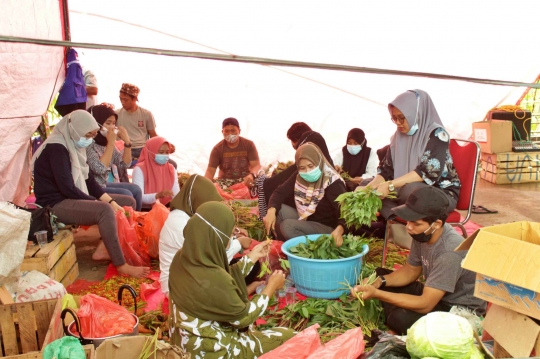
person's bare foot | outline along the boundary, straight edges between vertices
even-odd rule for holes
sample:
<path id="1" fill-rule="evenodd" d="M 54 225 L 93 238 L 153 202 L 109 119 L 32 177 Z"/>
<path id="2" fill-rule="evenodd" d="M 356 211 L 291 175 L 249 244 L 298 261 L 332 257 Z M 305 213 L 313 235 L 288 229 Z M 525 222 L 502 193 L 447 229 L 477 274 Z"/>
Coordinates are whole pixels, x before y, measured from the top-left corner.
<path id="1" fill-rule="evenodd" d="M 247 289 L 248 295 L 255 293 L 257 287 L 265 282 L 263 281 L 255 281 L 253 282 L 247 286 Z"/>
<path id="2" fill-rule="evenodd" d="M 98 261 L 111 260 L 110 256 L 103 242 L 104 241 L 100 241 L 96 249 L 92 255 L 92 259 L 96 261 Z"/>
<path id="3" fill-rule="evenodd" d="M 148 267 L 135 267 L 130 265 L 126 263 L 126 264 L 119 266 L 116 267 L 118 271 L 120 274 L 124 274 L 135 278 L 142 278 L 147 276 L 150 272 L 150 268 Z"/>

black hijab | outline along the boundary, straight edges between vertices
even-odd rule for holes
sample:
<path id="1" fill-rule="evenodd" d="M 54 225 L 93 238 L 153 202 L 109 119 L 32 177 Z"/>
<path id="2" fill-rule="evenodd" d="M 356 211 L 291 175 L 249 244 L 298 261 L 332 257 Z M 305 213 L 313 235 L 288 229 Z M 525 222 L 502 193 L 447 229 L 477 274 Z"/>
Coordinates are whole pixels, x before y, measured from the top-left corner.
<path id="1" fill-rule="evenodd" d="M 321 134 L 317 132 L 313 131 L 307 131 L 302 134 L 299 139 L 297 143 L 296 149 L 302 145 L 306 143 L 310 142 L 316 145 L 321 151 L 327 160 L 333 167 L 334 165 L 325 141 Z"/>
<path id="2" fill-rule="evenodd" d="M 361 151 L 355 155 L 351 155 L 348 150 L 346 145 L 342 148 L 343 156 L 343 171 L 346 171 L 352 177 L 360 177 L 365 174 L 371 151 L 371 148 L 367 147 L 367 142 L 364 131 L 358 128 L 354 128 L 349 131 L 347 136 L 347 140 L 352 139 L 362 146 Z"/>
<path id="3" fill-rule="evenodd" d="M 100 125 L 100 130 L 97 134 L 95 138 L 95 143 L 101 146 L 107 146 L 108 142 L 106 137 L 101 134 L 101 129 L 103 125 L 110 116 L 115 116 L 116 120 L 118 119 L 118 116 L 114 110 L 106 106 L 100 105 L 90 107 L 87 111 L 91 113 L 91 114 Z"/>

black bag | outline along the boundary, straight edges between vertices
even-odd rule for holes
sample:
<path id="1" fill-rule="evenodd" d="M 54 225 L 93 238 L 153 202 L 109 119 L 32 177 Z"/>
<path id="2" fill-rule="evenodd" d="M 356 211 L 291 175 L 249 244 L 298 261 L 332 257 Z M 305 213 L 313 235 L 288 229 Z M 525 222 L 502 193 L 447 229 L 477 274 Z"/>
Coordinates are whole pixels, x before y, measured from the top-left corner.
<path id="1" fill-rule="evenodd" d="M 27 211 L 31 213 L 31 218 L 30 229 L 28 235 L 28 241 L 32 241 L 33 243 L 37 244 L 37 239 L 33 233 L 40 231 L 45 230 L 47 231 L 47 241 L 48 243 L 53 241 L 53 236 L 58 233 L 58 229 L 57 218 L 52 212 L 51 208 L 48 205 L 44 208 L 36 204 L 32 204 L 39 208 L 32 209 L 16 206 L 19 209 Z"/>

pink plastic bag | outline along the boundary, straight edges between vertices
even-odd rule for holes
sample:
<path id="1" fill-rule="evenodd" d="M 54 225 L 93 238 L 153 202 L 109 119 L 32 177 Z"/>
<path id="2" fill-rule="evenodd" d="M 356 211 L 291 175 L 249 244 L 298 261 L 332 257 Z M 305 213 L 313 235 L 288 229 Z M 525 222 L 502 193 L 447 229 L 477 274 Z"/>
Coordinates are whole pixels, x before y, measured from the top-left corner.
<path id="1" fill-rule="evenodd" d="M 236 199 L 251 199 L 251 196 L 249 188 L 243 183 L 239 183 L 229 187 L 230 190 L 232 190 L 231 196 Z"/>
<path id="2" fill-rule="evenodd" d="M 362 330 L 359 326 L 358 328 L 349 330 L 335 339 L 330 341 L 307 357 L 307 359 L 356 359 L 364 352 L 365 346 Z"/>
<path id="3" fill-rule="evenodd" d="M 137 233 L 133 219 L 133 212 L 131 207 L 124 207 L 125 210 L 131 209 L 131 215 L 128 210 L 128 215 L 131 217 L 129 221 L 124 211 L 118 210 L 115 215 L 118 229 L 118 237 L 126 262 L 127 263 L 133 266 L 150 266 L 150 258 L 142 249 L 137 236 Z"/>
<path id="4" fill-rule="evenodd" d="M 235 198 L 230 194 L 228 193 L 223 190 L 218 183 L 214 183 L 215 186 L 218 192 L 224 200 L 230 200 Z"/>
<path id="5" fill-rule="evenodd" d="M 320 338 L 317 329 L 320 327 L 319 324 L 314 324 L 287 341 L 282 345 L 271 351 L 259 357 L 259 359 L 305 359 L 311 354 L 317 351 L 321 346 Z"/>

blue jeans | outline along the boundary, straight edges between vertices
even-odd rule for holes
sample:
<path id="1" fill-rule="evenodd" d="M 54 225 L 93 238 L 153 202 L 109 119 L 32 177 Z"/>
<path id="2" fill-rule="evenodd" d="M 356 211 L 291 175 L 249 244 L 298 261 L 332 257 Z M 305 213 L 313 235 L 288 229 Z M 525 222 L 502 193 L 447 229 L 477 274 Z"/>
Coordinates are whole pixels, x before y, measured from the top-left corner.
<path id="1" fill-rule="evenodd" d="M 136 206 L 135 211 L 141 211 L 142 205 L 142 192 L 140 187 L 132 183 L 121 182 L 119 183 L 108 182 L 104 188 L 104 192 L 111 194 L 120 194 L 130 196 L 134 198 L 136 202 Z"/>

